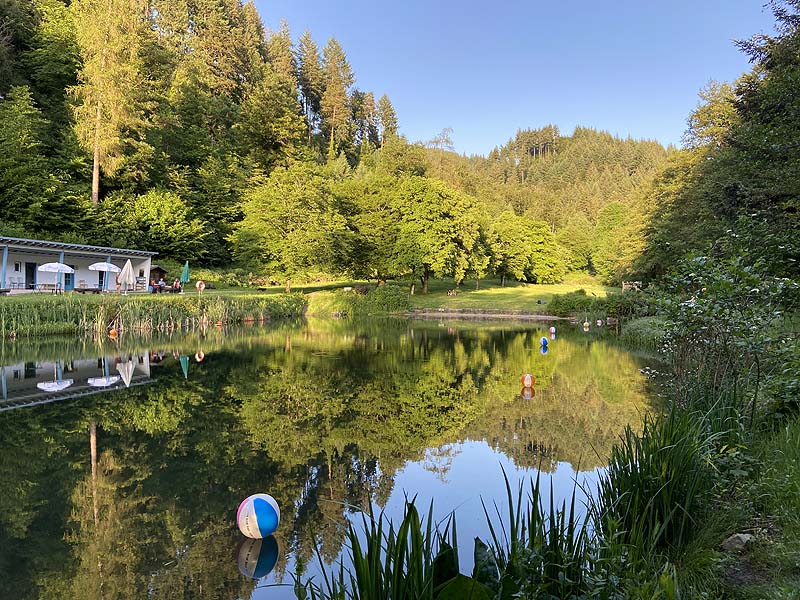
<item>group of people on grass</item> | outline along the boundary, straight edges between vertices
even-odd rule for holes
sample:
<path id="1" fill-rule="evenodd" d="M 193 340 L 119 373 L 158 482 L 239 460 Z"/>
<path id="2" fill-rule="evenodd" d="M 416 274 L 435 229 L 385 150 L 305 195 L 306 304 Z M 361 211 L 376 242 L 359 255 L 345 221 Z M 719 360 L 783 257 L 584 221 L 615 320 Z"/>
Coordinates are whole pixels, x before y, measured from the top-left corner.
<path id="1" fill-rule="evenodd" d="M 172 287 L 168 290 L 167 285 L 165 281 L 162 276 L 156 283 L 155 279 L 151 279 L 150 284 L 150 289 L 152 293 L 163 293 L 168 291 L 174 293 L 181 293 L 181 282 L 177 277 L 173 282 Z"/>

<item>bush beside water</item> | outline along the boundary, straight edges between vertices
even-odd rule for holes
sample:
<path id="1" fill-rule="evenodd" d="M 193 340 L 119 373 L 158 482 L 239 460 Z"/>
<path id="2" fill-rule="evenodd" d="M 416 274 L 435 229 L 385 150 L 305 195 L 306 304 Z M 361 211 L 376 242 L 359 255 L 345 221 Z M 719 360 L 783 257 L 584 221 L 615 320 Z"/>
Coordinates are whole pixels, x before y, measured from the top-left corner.
<path id="1" fill-rule="evenodd" d="M 382 315 L 407 311 L 411 308 L 408 291 L 396 285 L 386 284 L 377 287 L 357 286 L 347 291 L 343 289 L 332 292 L 319 292 L 312 294 L 312 298 L 309 308 L 310 313 L 322 315 L 357 316 Z"/>
<path id="2" fill-rule="evenodd" d="M 126 295 L 82 296 L 68 294 L 59 296 L 29 295 L 0 298 L 0 336 L 5 337 L 28 337 L 51 334 L 104 333 L 110 328 L 140 331 L 164 331 L 187 330 L 216 323 L 232 324 L 298 316 L 304 313 L 307 303 L 303 295 L 207 295 L 200 297 L 194 294 L 178 295 Z"/>
<path id="3" fill-rule="evenodd" d="M 596 316 L 604 318 L 609 316 L 621 319 L 626 319 L 653 314 L 656 310 L 657 298 L 652 292 L 629 290 L 621 293 L 611 294 L 605 297 L 589 296 L 585 290 L 580 289 L 574 292 L 554 296 L 547 306 L 548 312 L 556 316 L 567 317 L 576 316 L 581 318 L 585 317 L 591 319 Z"/>

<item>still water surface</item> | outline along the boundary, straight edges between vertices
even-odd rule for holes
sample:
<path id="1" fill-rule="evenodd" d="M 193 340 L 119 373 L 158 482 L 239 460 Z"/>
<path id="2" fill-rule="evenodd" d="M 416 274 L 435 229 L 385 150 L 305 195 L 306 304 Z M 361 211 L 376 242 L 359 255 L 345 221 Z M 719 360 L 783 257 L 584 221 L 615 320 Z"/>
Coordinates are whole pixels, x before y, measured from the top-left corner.
<path id="1" fill-rule="evenodd" d="M 432 499 L 437 520 L 456 512 L 463 570 L 471 569 L 472 539 L 488 537 L 481 501 L 504 500 L 503 468 L 514 485 L 541 472 L 546 489 L 552 480 L 557 501 L 569 497 L 576 482 L 590 490 L 601 471 L 611 444 L 627 423 L 638 424 L 651 405 L 642 363 L 594 326 L 588 334 L 561 324 L 545 355 L 539 345 L 550 324 L 502 325 L 381 320 L 364 322 L 312 321 L 175 338 L 94 343 L 69 341 L 0 346 L 0 598 L 171 599 L 293 598 L 293 573 L 319 581 L 319 559 L 330 565 L 341 555 L 347 522 L 371 507 L 398 521 L 406 497 L 414 496 L 424 513 Z M 269 492 L 280 504 L 283 519 L 272 543 L 262 545 L 261 564 L 244 562 L 249 548 L 233 523 L 238 502 L 255 492 Z M 536 376 L 534 389 L 521 389 L 520 378 L 526 372 Z"/>

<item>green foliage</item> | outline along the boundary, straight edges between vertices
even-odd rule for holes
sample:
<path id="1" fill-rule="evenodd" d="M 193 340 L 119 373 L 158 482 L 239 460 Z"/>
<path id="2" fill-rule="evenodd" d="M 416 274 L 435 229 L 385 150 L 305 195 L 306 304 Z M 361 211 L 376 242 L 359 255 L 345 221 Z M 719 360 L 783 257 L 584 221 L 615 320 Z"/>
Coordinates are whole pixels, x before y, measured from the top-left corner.
<path id="1" fill-rule="evenodd" d="M 588 296 L 585 290 L 579 289 L 577 291 L 554 296 L 547 307 L 548 312 L 557 316 L 567 316 L 587 314 L 593 314 L 599 310 L 599 298 L 592 296 Z"/>
<path id="2" fill-rule="evenodd" d="M 700 504 L 709 482 L 707 458 L 713 443 L 713 437 L 704 437 L 701 420 L 679 409 L 673 409 L 664 417 L 645 417 L 643 432 L 639 436 L 628 427 L 619 444 L 613 448 L 607 471 L 601 476 L 597 495 L 594 501 L 595 520 L 601 528 L 606 538 L 626 547 L 632 562 L 650 560 L 656 552 L 679 552 L 688 542 L 696 530 Z"/>
<path id="3" fill-rule="evenodd" d="M 243 207 L 245 217 L 231 238 L 236 258 L 245 266 L 257 256 L 259 266 L 271 273 L 301 274 L 321 268 L 331 272 L 344 271 L 351 264 L 356 242 L 355 234 L 347 216 L 340 210 L 331 191 L 331 178 L 326 171 L 311 164 L 298 162 L 285 169 L 276 169 L 264 183 L 249 192 Z"/>
<path id="4" fill-rule="evenodd" d="M 399 181 L 395 200 L 399 217 L 397 241 L 394 250 L 395 274 L 409 273 L 419 277 L 423 286 L 423 293 L 427 291 L 427 283 L 430 277 L 453 276 L 457 282 L 463 280 L 473 265 L 473 257 L 480 249 L 482 234 L 475 204 L 471 198 L 449 188 L 443 183 L 419 177 L 405 177 Z"/>
<path id="5" fill-rule="evenodd" d="M 347 545 L 352 566 L 347 569 L 342 565 L 337 576 L 329 577 L 326 572 L 324 588 L 310 582 L 296 582 L 296 591 L 300 598 L 322 599 L 333 598 L 343 599 L 376 600 L 391 598 L 406 600 L 444 599 L 457 597 L 467 584 L 458 573 L 457 536 L 455 522 L 452 518 L 441 533 L 433 522 L 431 505 L 426 521 L 422 521 L 413 501 L 406 500 L 403 519 L 396 527 L 382 515 L 362 514 L 363 534 L 350 524 L 348 528 Z M 475 600 L 488 597 L 474 595 Z"/>
<path id="6" fill-rule="evenodd" d="M 665 318 L 657 316 L 646 316 L 632 319 L 624 324 L 621 332 L 620 339 L 628 346 L 641 348 L 653 351 L 659 350 L 663 343 L 666 335 Z"/>
<path id="7" fill-rule="evenodd" d="M 749 390 L 752 394 L 752 416 L 756 415 L 756 408 L 765 378 L 771 378 L 773 369 L 782 365 L 777 359 L 792 336 L 786 319 L 794 314 L 800 300 L 797 282 L 772 277 L 749 265 L 746 258 L 739 256 L 724 260 L 716 260 L 710 257 L 698 256 L 682 264 L 677 275 L 668 282 L 671 288 L 682 292 L 681 302 L 666 298 L 661 309 L 669 322 L 667 344 L 674 367 L 677 397 L 697 395 L 698 385 L 709 385 L 707 392 L 712 398 L 729 391 Z"/>
<path id="8" fill-rule="evenodd" d="M 713 84 L 701 93 L 702 103 L 690 118 L 689 147 L 658 179 L 652 193 L 657 202 L 647 236 L 647 248 L 639 266 L 646 274 L 659 276 L 669 269 L 675 259 L 693 251 L 706 253 L 727 230 L 733 230 L 752 265 L 763 259 L 771 275 L 797 277 L 800 261 L 797 244 L 799 223 L 797 210 L 800 191 L 797 186 L 798 154 L 794 146 L 800 124 L 795 108 L 799 100 L 796 82 L 800 68 L 797 49 L 800 42 L 800 32 L 797 27 L 798 7 L 797 2 L 775 3 L 771 5 L 778 21 L 778 36 L 761 35 L 740 44 L 755 65 L 754 70 L 740 78 L 733 87 Z"/>
<path id="9" fill-rule="evenodd" d="M 200 221 L 191 217 L 189 209 L 185 202 L 175 193 L 162 190 L 153 190 L 145 194 L 134 198 L 120 194 L 106 200 L 98 210 L 97 215 L 105 243 L 121 247 L 142 248 L 158 247 L 162 256 L 176 260 L 194 260 L 204 255 L 204 240 L 208 233 Z"/>
<path id="10" fill-rule="evenodd" d="M 315 296 L 308 310 L 314 314 L 327 315 L 335 313 L 341 315 L 353 316 L 384 315 L 408 311 L 410 308 L 410 304 L 408 291 L 395 285 L 388 284 L 370 288 L 359 286 L 349 291 L 342 290 L 331 293 L 319 292 L 328 296 L 324 300 Z"/>
<path id="11" fill-rule="evenodd" d="M 499 522 L 495 525 L 484 503 L 484 510 L 492 538 L 490 548 L 476 538 L 473 577 L 491 589 L 495 598 L 527 597 L 532 598 L 547 597 L 564 598 L 579 596 L 585 589 L 584 579 L 589 567 L 589 534 L 587 523 L 576 512 L 576 496 L 574 487 L 568 510 L 565 501 L 560 508 L 554 504 L 552 482 L 550 487 L 549 504 L 546 511 L 540 484 L 540 474 L 533 480 L 524 505 L 522 483 L 518 488 L 515 498 L 505 472 L 508 517 L 506 526 L 499 510 L 495 507 Z"/>

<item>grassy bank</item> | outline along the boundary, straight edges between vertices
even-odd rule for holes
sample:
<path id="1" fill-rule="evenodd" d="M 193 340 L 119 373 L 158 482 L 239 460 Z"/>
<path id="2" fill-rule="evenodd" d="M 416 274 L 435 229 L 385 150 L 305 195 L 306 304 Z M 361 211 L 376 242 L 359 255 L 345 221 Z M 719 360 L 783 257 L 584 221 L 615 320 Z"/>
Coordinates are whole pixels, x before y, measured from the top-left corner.
<path id="1" fill-rule="evenodd" d="M 499 280 L 480 280 L 478 288 L 475 281 L 466 282 L 459 286 L 449 279 L 430 280 L 429 293 L 421 294 L 418 289 L 412 296 L 408 282 L 390 282 L 383 286 L 359 282 L 345 284 L 341 283 L 301 287 L 296 288 L 310 295 L 309 313 L 323 315 L 383 314 L 413 310 L 491 311 L 495 312 L 571 316 L 575 315 L 605 318 L 611 299 L 621 295 L 618 288 L 605 287 L 592 278 L 586 277 L 563 283 L 542 285 L 508 282 L 502 287 Z M 384 287 L 392 292 L 383 292 Z"/>
<path id="2" fill-rule="evenodd" d="M 0 298 L 0 336 L 22 338 L 53 334 L 97 333 L 104 334 L 112 328 L 133 331 L 162 331 L 189 330 L 218 323 L 231 324 L 303 315 L 307 303 L 302 295 L 266 295 L 252 294 L 220 294 L 199 296 L 195 294 L 175 295 L 118 295 L 84 296 L 69 294 L 60 296 L 24 295 Z"/>

